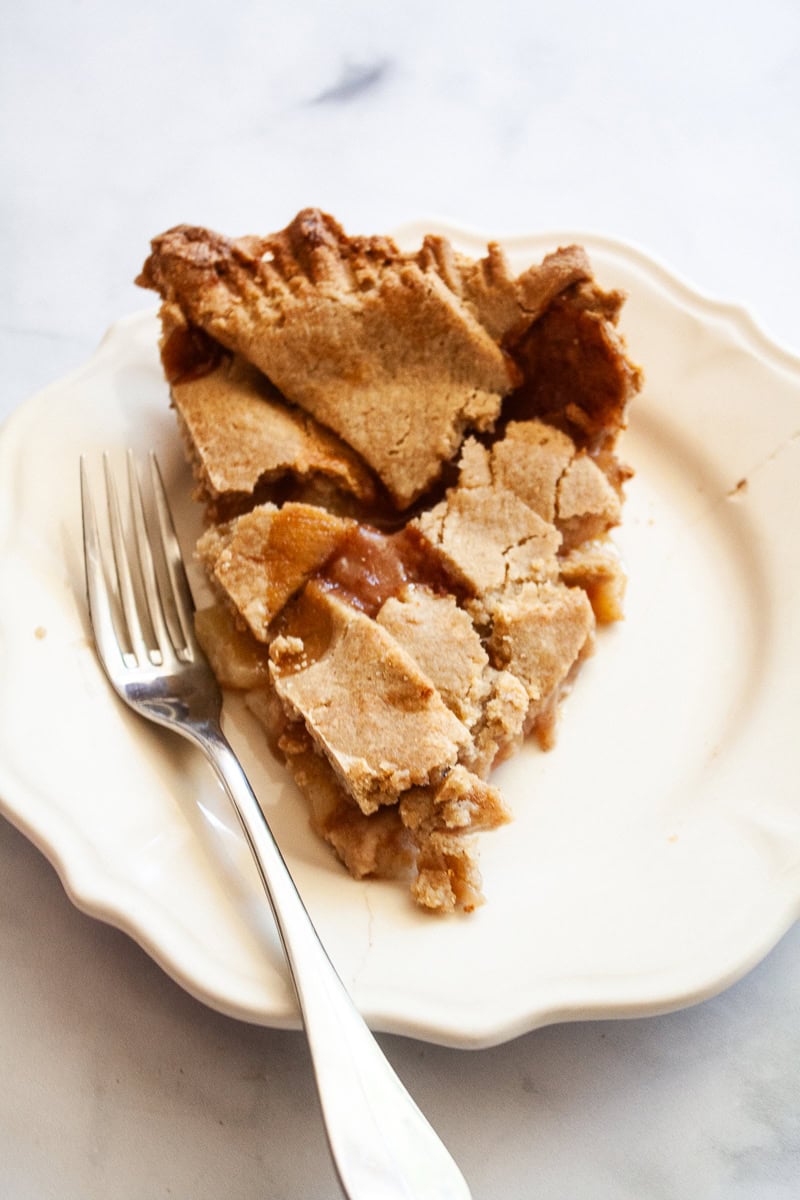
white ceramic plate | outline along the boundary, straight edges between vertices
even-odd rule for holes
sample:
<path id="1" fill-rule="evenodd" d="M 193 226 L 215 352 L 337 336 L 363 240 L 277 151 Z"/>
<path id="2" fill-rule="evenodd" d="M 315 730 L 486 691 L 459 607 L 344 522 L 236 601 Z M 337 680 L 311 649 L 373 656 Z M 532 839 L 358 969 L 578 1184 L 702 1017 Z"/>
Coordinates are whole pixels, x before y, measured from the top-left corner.
<path id="1" fill-rule="evenodd" d="M 633 356 L 646 367 L 647 387 L 634 406 L 622 453 L 636 467 L 618 540 L 630 574 L 626 622 L 603 633 L 566 706 L 557 749 L 544 755 L 532 745 L 495 776 L 516 813 L 513 824 L 482 839 L 482 866 L 488 903 L 470 918 L 435 919 L 416 911 L 401 886 L 353 882 L 308 829 L 302 801 L 264 748 L 256 722 L 237 704 L 228 704 L 226 722 L 321 935 L 371 1026 L 465 1048 L 495 1043 L 555 1020 L 652 1014 L 704 999 L 735 980 L 765 954 L 800 912 L 800 738 L 797 733 L 800 624 L 800 361 L 770 345 L 741 310 L 702 298 L 635 249 L 604 239 L 563 233 L 510 239 L 506 246 L 521 265 L 572 239 L 585 242 L 601 282 L 630 292 L 622 321 Z M 85 613 L 78 493 L 78 456 L 130 446 L 158 451 L 187 551 L 200 525 L 156 353 L 157 318 L 146 312 L 116 324 L 86 367 L 22 405 L 0 434 L 0 658 L 0 801 L 4 812 L 49 856 L 77 906 L 124 929 L 191 993 L 228 1014 L 268 1025 L 296 1026 L 296 1010 L 270 917 L 239 829 L 206 765 L 192 749 L 131 715 L 112 696 L 91 649 Z M 443 228 L 466 250 L 478 251 L 487 239 Z M 419 225 L 400 234 L 411 245 L 421 236 Z"/>

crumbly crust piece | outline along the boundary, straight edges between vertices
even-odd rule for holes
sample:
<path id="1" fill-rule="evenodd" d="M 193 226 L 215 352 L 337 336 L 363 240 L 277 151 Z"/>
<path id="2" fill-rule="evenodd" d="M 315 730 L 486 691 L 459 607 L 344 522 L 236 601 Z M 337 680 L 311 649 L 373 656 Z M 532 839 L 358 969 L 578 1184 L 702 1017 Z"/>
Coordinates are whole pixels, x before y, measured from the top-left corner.
<path id="1" fill-rule="evenodd" d="M 618 523 L 621 517 L 621 478 L 613 469 L 620 466 L 614 456 L 607 457 L 601 466 L 594 457 L 578 448 L 567 434 L 537 419 L 510 422 L 501 437 L 488 449 L 469 437 L 465 442 L 460 463 L 459 486 L 491 485 L 509 490 L 533 509 L 544 520 L 555 525 L 561 535 L 561 552 L 602 535 Z M 610 480 L 606 470 L 613 472 Z"/>
<path id="2" fill-rule="evenodd" d="M 504 432 L 504 436 L 493 445 L 490 452 L 478 446 L 471 450 L 473 458 L 479 455 L 484 459 L 483 469 L 490 479 L 511 491 L 532 508 L 545 521 L 555 524 L 558 514 L 556 495 L 559 482 L 572 460 L 576 449 L 573 441 L 568 435 L 538 420 L 511 422 Z M 462 480 L 469 482 L 462 465 Z M 464 458 L 468 448 L 465 442 Z"/>
<path id="3" fill-rule="evenodd" d="M 465 440 L 460 460 L 458 482 L 438 505 L 420 514 L 412 524 L 439 554 L 450 572 L 476 599 L 469 609 L 478 622 L 490 596 L 518 582 L 556 580 L 559 570 L 556 555 L 586 541 L 599 537 L 619 521 L 621 512 L 620 497 L 599 465 L 565 433 L 536 419 L 509 423 L 502 438 L 487 447 L 470 437 Z"/>
<path id="4" fill-rule="evenodd" d="M 366 814 L 384 804 L 393 804 L 409 787 L 437 784 L 457 762 L 461 751 L 469 742 L 468 729 L 449 709 L 415 662 L 380 625 L 316 583 L 309 583 L 294 608 L 286 613 L 283 630 L 272 642 L 270 651 L 272 682 L 289 715 L 304 722 L 316 745 L 327 757 L 345 789 Z"/>
<path id="5" fill-rule="evenodd" d="M 592 276 L 584 253 L 573 246 L 514 280 L 498 247 L 477 264 L 453 254 L 444 239 L 428 238 L 417 254 L 404 254 L 387 238 L 348 238 L 332 217 L 308 208 L 278 235 L 234 241 L 198 227 L 179 226 L 156 238 L 138 281 L 180 307 L 186 320 L 259 367 L 285 395 L 345 439 L 380 476 L 398 508 L 405 508 L 437 478 L 443 463 L 454 457 L 466 429 L 491 429 L 503 399 L 520 379 L 502 344 L 512 333 L 517 338 L 560 291 Z M 424 420 L 420 420 L 419 397 L 425 396 Z"/>
<path id="6" fill-rule="evenodd" d="M 562 548 L 568 549 L 601 536 L 618 524 L 621 518 L 621 503 L 618 495 L 607 478 L 592 457 L 585 453 L 579 453 L 570 463 L 558 482 L 556 499 L 557 513 L 556 523 L 562 535 Z"/>
<path id="7" fill-rule="evenodd" d="M 376 495 L 375 481 L 361 460 L 347 445 L 302 410 L 289 405 L 264 375 L 240 355 L 232 355 L 210 339 L 188 327 L 177 304 L 163 304 L 161 311 L 162 333 L 161 345 L 162 361 L 171 389 L 171 397 L 199 489 L 198 497 L 206 506 L 211 520 L 223 520 L 252 506 L 270 487 L 287 480 L 319 486 L 322 482 L 353 496 L 363 503 L 374 503 Z"/>
<path id="8" fill-rule="evenodd" d="M 412 884 L 412 895 L 419 906 L 441 913 L 447 913 L 457 909 L 470 913 L 483 902 L 482 882 L 475 855 L 475 840 L 443 833 L 436 833 L 427 838 L 418 855 L 417 862 L 417 874 Z"/>
<path id="9" fill-rule="evenodd" d="M 456 605 L 454 597 L 447 595 L 437 595 L 425 588 L 410 587 L 399 596 L 389 598 L 377 613 L 376 620 L 412 657 L 438 690 L 448 708 L 470 729 L 478 720 L 492 685 L 486 675 L 489 658 L 467 613 Z"/>
<path id="10" fill-rule="evenodd" d="M 400 798 L 399 809 L 404 824 L 420 838 L 439 832 L 459 833 L 484 831 L 496 828 L 508 822 L 510 815 L 498 790 L 479 778 L 462 764 L 458 764 L 433 788 L 412 788 Z"/>
<path id="11" fill-rule="evenodd" d="M 271 624 L 287 603 L 345 539 L 356 523 L 312 505 L 288 503 L 281 508 L 271 504 L 262 505 L 222 526 L 212 526 L 201 536 L 196 549 L 213 582 L 259 641 L 269 641 Z"/>
<path id="12" fill-rule="evenodd" d="M 416 518 L 413 524 L 445 561 L 450 572 L 477 598 L 501 589 L 511 582 L 526 579 L 552 577 L 557 570 L 555 556 L 561 540 L 558 532 L 508 489 L 491 485 L 452 488 L 442 502 Z"/>
<path id="13" fill-rule="evenodd" d="M 496 828 L 508 822 L 510 815 L 498 791 L 479 779 L 463 766 L 456 766 L 436 789 L 413 789 L 400 800 L 399 811 L 403 825 L 412 831 L 417 845 L 416 875 L 412 882 L 412 895 L 421 906 L 440 912 L 452 912 L 456 907 L 469 912 L 483 902 L 481 879 L 476 860 L 474 838 L 466 835 Z"/>
<path id="14" fill-rule="evenodd" d="M 513 752 L 522 740 L 529 699 L 523 685 L 509 672 L 495 670 L 468 613 L 457 606 L 454 596 L 433 594 L 428 588 L 412 587 L 385 602 L 375 618 L 414 659 L 437 689 L 448 707 L 469 729 L 473 743 L 462 752 L 462 761 L 479 777 L 484 778 L 495 764 Z"/>
<path id="15" fill-rule="evenodd" d="M 582 589 L 566 587 L 562 582 L 526 583 L 518 588 L 507 591 L 492 602 L 489 647 L 495 662 L 513 673 L 526 688 L 529 698 L 528 724 L 533 727 L 540 716 L 548 717 L 539 738 L 552 745 L 553 725 L 552 712 L 578 663 L 592 651 L 595 622 L 590 600 Z"/>

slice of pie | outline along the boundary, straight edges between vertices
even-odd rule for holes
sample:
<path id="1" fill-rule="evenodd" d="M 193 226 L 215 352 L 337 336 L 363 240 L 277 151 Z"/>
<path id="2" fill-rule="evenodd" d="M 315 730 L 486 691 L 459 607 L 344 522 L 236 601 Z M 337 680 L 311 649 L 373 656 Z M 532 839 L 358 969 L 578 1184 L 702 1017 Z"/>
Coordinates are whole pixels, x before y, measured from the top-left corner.
<path id="1" fill-rule="evenodd" d="M 431 911 L 472 910 L 482 899 L 474 835 L 507 822 L 510 813 L 488 776 L 531 735 L 545 748 L 553 745 L 559 706 L 594 644 L 596 624 L 621 618 L 625 576 L 607 535 L 620 522 L 627 469 L 615 456 L 616 441 L 641 380 L 616 328 L 623 296 L 599 289 L 583 249 L 568 246 L 516 275 L 497 244 L 475 261 L 431 235 L 416 252 L 403 252 L 388 237 L 348 238 L 332 217 L 306 209 L 280 234 L 232 240 L 196 227 L 179 226 L 155 239 L 139 280 L 162 295 L 162 361 L 208 523 L 197 550 L 218 599 L 197 616 L 198 635 L 223 686 L 240 689 L 308 802 L 312 826 L 356 877 L 407 878 L 416 902 Z"/>

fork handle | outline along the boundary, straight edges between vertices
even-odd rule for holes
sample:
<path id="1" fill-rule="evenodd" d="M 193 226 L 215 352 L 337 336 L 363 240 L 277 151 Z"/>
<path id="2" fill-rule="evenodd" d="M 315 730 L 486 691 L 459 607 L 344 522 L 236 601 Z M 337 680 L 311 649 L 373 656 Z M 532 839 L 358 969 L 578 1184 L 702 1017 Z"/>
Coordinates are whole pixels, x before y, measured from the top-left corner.
<path id="1" fill-rule="evenodd" d="M 469 1190 L 457 1166 L 400 1081 L 358 1011 L 324 949 L 242 767 L 218 724 L 192 729 L 191 736 L 205 752 L 236 811 L 253 854 L 273 912 L 294 984 L 309 1045 L 330 1149 L 344 1194 L 351 1200 L 470 1200 Z"/>

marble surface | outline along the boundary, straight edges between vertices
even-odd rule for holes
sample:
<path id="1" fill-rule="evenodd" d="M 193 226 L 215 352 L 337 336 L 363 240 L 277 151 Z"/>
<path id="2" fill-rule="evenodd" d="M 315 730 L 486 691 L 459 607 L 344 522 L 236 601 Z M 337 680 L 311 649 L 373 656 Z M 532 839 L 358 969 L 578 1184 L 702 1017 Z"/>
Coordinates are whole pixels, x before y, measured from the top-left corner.
<path id="1" fill-rule="evenodd" d="M 421 215 L 446 217 L 495 233 L 564 227 L 610 233 L 640 244 L 708 293 L 744 303 L 771 337 L 799 350 L 800 170 L 800 10 L 790 2 L 646 5 L 578 1 L 537 11 L 530 3 L 357 3 L 108 4 L 43 0 L 4 8 L 0 41 L 0 250 L 6 279 L 0 300 L 1 419 L 33 392 L 83 362 L 114 318 L 150 303 L 131 283 L 153 233 L 182 220 L 238 232 L 277 228 L 309 202 L 333 210 L 351 231 L 373 232 Z M 0 1197 L 18 1200 L 228 1196 L 295 1200 L 336 1196 L 303 1038 L 227 1020 L 186 996 L 128 938 L 73 909 L 51 867 L 19 832 L 0 820 Z M 457 1052 L 386 1035 L 380 1039 L 400 1074 L 460 1163 L 477 1200 L 680 1200 L 790 1200 L 800 1187 L 800 928 L 794 927 L 761 965 L 726 993 L 693 1009 L 649 1020 L 578 1024 L 541 1030 L 490 1051 Z"/>

